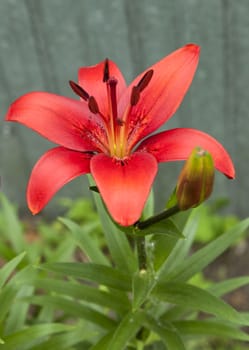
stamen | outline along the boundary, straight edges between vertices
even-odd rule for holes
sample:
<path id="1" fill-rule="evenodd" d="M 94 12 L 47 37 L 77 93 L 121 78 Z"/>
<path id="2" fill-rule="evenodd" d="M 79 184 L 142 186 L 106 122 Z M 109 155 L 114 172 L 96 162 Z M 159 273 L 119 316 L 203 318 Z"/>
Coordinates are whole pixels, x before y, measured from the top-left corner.
<path id="1" fill-rule="evenodd" d="M 110 93 L 110 99 L 112 114 L 114 122 L 115 121 L 117 120 L 117 104 L 116 87 L 118 82 L 117 79 L 116 79 L 112 77 L 107 81 L 109 93 Z"/>
<path id="2" fill-rule="evenodd" d="M 95 114 L 99 113 L 99 109 L 96 99 L 92 96 L 89 97 L 88 106 L 90 111 Z"/>
<path id="3" fill-rule="evenodd" d="M 135 106 L 138 102 L 140 98 L 140 94 L 148 85 L 153 75 L 153 71 L 152 69 L 148 71 L 147 71 L 140 80 L 138 84 L 132 88 L 131 96 L 130 98 L 130 102 L 131 106 Z"/>
<path id="4" fill-rule="evenodd" d="M 153 72 L 152 68 L 151 70 L 148 70 L 141 79 L 137 85 L 137 87 L 141 93 L 146 87 L 147 87 L 152 77 L 154 72 Z"/>
<path id="5" fill-rule="evenodd" d="M 86 101 L 88 101 L 90 96 L 89 95 L 83 88 L 76 83 L 70 80 L 69 82 L 70 86 L 75 93 L 80 97 L 84 99 Z"/>
<path id="6" fill-rule="evenodd" d="M 140 98 L 140 91 L 138 87 L 139 86 L 134 86 L 132 89 L 130 100 L 130 102 L 131 106 L 135 106 L 138 102 Z"/>
<path id="7" fill-rule="evenodd" d="M 109 61 L 107 57 L 105 60 L 104 67 L 103 78 L 103 82 L 107 82 L 108 81 L 110 77 L 109 68 Z"/>

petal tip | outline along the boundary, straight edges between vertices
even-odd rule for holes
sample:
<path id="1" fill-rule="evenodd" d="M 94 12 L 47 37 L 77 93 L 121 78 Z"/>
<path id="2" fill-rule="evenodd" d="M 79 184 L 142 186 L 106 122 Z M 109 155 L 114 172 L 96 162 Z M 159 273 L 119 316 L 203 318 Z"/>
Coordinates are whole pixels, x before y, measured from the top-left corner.
<path id="1" fill-rule="evenodd" d="M 194 43 L 189 43 L 187 44 L 183 47 L 187 49 L 187 50 L 192 52 L 198 55 L 199 55 L 201 49 L 200 46 Z"/>
<path id="2" fill-rule="evenodd" d="M 28 208 L 33 216 L 34 216 L 40 212 L 41 210 L 37 208 L 33 207 L 30 205 L 28 205 Z"/>
<path id="3" fill-rule="evenodd" d="M 36 200 L 35 201 L 33 197 L 32 199 L 32 192 L 31 194 L 29 190 L 27 190 L 27 205 L 29 210 L 33 216 L 39 213 L 43 208 L 40 201 Z"/>
<path id="4" fill-rule="evenodd" d="M 5 121 L 12 121 L 12 113 L 13 107 L 12 109 L 12 104 L 11 104 L 8 109 L 6 114 L 4 118 Z"/>
<path id="5" fill-rule="evenodd" d="M 235 179 L 236 175 L 236 173 L 234 168 L 232 168 L 231 171 L 226 174 L 225 174 L 228 179 L 233 180 Z"/>

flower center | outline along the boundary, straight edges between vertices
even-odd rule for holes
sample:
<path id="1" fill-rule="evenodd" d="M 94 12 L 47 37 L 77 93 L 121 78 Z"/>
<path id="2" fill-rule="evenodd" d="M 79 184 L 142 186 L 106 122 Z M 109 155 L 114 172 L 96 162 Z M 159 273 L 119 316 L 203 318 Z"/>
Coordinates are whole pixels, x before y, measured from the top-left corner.
<path id="1" fill-rule="evenodd" d="M 84 89 L 73 81 L 69 81 L 71 87 L 73 91 L 85 101 L 88 103 L 88 107 L 91 112 L 95 114 L 99 114 L 103 120 L 105 125 L 109 148 L 109 155 L 119 159 L 123 159 L 129 155 L 131 150 L 127 146 L 130 129 L 129 127 L 130 123 L 130 117 L 132 109 L 139 102 L 141 93 L 148 85 L 153 75 L 153 70 L 148 70 L 139 81 L 137 85 L 133 86 L 131 91 L 130 102 L 121 117 L 118 114 L 117 85 L 118 81 L 114 76 L 110 76 L 109 63 L 108 59 L 105 60 L 103 75 L 103 81 L 106 85 L 108 106 L 108 111 L 107 115 L 103 115 L 99 109 L 98 103 L 94 97 L 89 95 Z"/>

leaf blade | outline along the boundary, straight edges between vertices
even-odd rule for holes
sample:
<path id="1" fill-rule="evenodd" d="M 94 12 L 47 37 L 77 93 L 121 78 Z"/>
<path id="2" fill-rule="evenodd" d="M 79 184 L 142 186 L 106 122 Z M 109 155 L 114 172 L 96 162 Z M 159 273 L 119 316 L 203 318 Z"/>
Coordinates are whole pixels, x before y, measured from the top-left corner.
<path id="1" fill-rule="evenodd" d="M 199 213 L 198 209 L 194 209 L 191 213 L 184 227 L 183 232 L 183 236 L 187 238 L 178 241 L 167 259 L 160 268 L 157 273 L 158 281 L 161 281 L 172 271 L 182 262 L 183 262 L 188 253 L 193 242 L 194 236 L 198 226 L 199 218 Z"/>
<path id="2" fill-rule="evenodd" d="M 130 276 L 122 271 L 113 268 L 108 266 L 98 264 L 88 263 L 48 263 L 40 266 L 41 269 L 45 269 L 51 271 L 76 278 L 93 281 L 101 285 L 104 285 L 113 288 L 119 289 L 125 291 L 131 290 L 131 280 Z"/>
<path id="3" fill-rule="evenodd" d="M 219 322 L 218 320 L 185 320 L 183 321 L 176 321 L 172 324 L 178 329 L 181 334 L 186 335 L 208 335 L 221 337 L 224 339 L 228 338 L 233 339 L 244 341 L 249 341 L 249 335 L 245 333 L 239 329 L 223 322 Z"/>
<path id="4" fill-rule="evenodd" d="M 109 330 L 113 329 L 115 325 L 115 321 L 110 318 L 103 313 L 95 309 L 88 305 L 86 305 L 77 301 L 68 299 L 62 296 L 56 295 L 44 295 L 42 296 L 35 296 L 28 298 L 23 299 L 23 302 L 29 302 L 32 304 L 44 306 L 49 306 L 54 309 L 58 308 L 64 311 L 66 315 L 77 317 L 79 317 L 79 319 L 83 319 L 100 327 Z"/>
<path id="5" fill-rule="evenodd" d="M 23 252 L 17 256 L 4 265 L 0 270 L 0 289 L 1 289 L 9 277 L 10 275 L 15 269 L 22 260 L 23 258 L 26 254 L 26 252 Z"/>
<path id="6" fill-rule="evenodd" d="M 168 273 L 164 273 L 164 281 L 168 281 L 170 280 L 183 282 L 187 280 L 198 272 L 202 270 L 211 262 L 223 252 L 234 242 L 245 233 L 246 230 L 249 226 L 249 218 L 244 220 L 237 224 L 226 232 L 192 255 L 179 265 L 175 269 L 175 270 Z"/>
<path id="7" fill-rule="evenodd" d="M 69 219 L 65 218 L 60 218 L 59 220 L 69 229 L 73 237 L 73 238 L 85 254 L 86 254 L 90 261 L 101 264 L 105 265 L 109 265 L 110 264 L 108 260 L 101 250 L 99 248 L 90 237 L 90 233 L 95 229 L 96 225 L 95 223 L 87 224 L 82 227 L 75 223 Z"/>
<path id="8" fill-rule="evenodd" d="M 207 291 L 195 286 L 185 283 L 173 282 L 158 285 L 154 288 L 153 294 L 162 301 L 166 301 L 170 303 L 186 307 L 191 310 L 201 311 L 210 314 L 214 315 L 218 318 L 223 319 L 242 325 L 246 325 L 247 323 L 246 319 L 239 313 L 228 304 L 227 304 L 222 300 L 213 295 Z"/>
<path id="9" fill-rule="evenodd" d="M 167 347 L 167 350 L 186 350 L 186 349 L 180 335 L 181 333 L 174 327 L 170 324 L 165 325 L 161 325 L 158 321 L 147 315 L 147 318 L 145 323 L 149 329 L 150 329 L 159 335 L 159 336 Z"/>

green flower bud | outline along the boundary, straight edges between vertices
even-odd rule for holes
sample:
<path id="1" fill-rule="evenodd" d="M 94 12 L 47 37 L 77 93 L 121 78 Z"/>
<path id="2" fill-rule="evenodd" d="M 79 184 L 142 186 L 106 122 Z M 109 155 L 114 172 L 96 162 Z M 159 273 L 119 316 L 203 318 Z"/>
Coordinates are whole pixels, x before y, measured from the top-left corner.
<path id="1" fill-rule="evenodd" d="M 213 188 L 214 178 L 214 173 L 215 171 L 213 159 L 210 153 L 199 147 L 196 147 L 192 152 L 189 157 L 186 161 L 184 166 L 179 176 L 176 189 L 176 194 L 178 207 L 182 210 L 187 210 L 187 209 L 195 207 L 199 205 L 210 196 Z"/>

